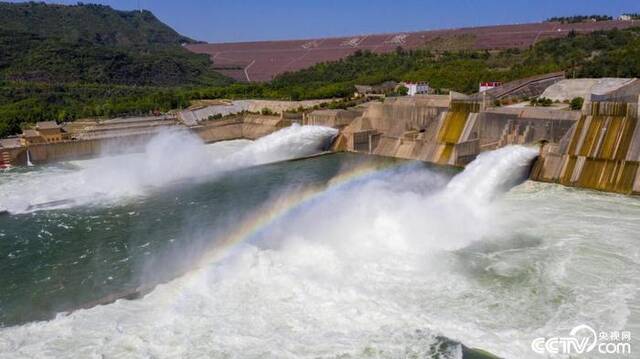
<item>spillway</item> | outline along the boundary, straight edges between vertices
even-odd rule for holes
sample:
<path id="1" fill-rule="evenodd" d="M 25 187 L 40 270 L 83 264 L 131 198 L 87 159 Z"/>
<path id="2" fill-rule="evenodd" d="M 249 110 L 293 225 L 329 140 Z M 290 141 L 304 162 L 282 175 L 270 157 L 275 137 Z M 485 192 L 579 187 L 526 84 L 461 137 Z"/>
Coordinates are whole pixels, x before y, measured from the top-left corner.
<path id="1" fill-rule="evenodd" d="M 90 200 L 56 209 L 15 212 L 0 218 L 0 322 L 0 356 L 25 357 L 46 353 L 53 357 L 101 356 L 108 357 L 421 357 L 438 354 L 446 358 L 461 358 L 460 346 L 442 346 L 442 336 L 510 358 L 538 358 L 529 347 L 533 337 L 566 335 L 566 329 L 582 323 L 608 330 L 639 328 L 638 295 L 640 254 L 634 233 L 640 230 L 640 205 L 632 198 L 524 181 L 537 150 L 515 145 L 482 154 L 462 171 L 417 162 L 342 153 L 289 162 L 272 162 L 317 152 L 334 133 L 320 128 L 301 128 L 276 134 L 267 142 L 232 142 L 206 146 L 194 143 L 191 157 L 159 155 L 151 148 L 116 178 L 139 191 L 117 192 L 106 199 L 84 188 Z M 3 200 L 20 183 L 61 183 L 66 176 L 77 178 L 104 167 L 103 159 L 4 173 L 0 187 Z M 111 294 L 151 285 L 156 287 L 140 298 L 63 313 Z M 175 158 L 175 166 L 184 169 L 165 179 L 144 163 Z M 179 162 L 194 159 L 194 165 Z"/>
<path id="2" fill-rule="evenodd" d="M 239 140 L 222 142 L 207 146 L 195 135 L 189 132 L 165 131 L 154 138 L 147 144 L 144 153 L 115 156 L 103 156 L 95 160 L 73 161 L 57 166 L 49 166 L 41 170 L 16 169 L 0 178 L 3 208 L 13 213 L 21 213 L 49 207 L 102 203 L 109 204 L 128 198 L 136 198 L 163 187 L 182 181 L 209 179 L 232 170 L 309 155 L 326 148 L 336 130 L 318 126 L 301 126 L 295 125 L 254 141 Z M 107 148 L 104 153 L 113 152 Z"/>

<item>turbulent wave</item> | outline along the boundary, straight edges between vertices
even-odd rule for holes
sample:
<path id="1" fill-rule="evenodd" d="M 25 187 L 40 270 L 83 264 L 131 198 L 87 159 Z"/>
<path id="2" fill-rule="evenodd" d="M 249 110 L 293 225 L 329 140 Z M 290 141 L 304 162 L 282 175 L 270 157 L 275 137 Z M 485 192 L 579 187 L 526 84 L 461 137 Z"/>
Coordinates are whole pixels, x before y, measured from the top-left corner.
<path id="1" fill-rule="evenodd" d="M 510 147 L 481 157 L 451 181 L 443 174 L 414 166 L 382 172 L 366 180 L 330 190 L 311 204 L 264 227 L 257 240 L 240 244 L 230 256 L 159 287 L 141 299 L 132 301 L 123 300 L 62 316 L 50 321 L 0 329 L 0 355 L 36 356 L 42 353 L 55 357 L 75 356 L 226 357 L 422 357 L 433 354 L 439 334 L 510 357 L 527 357 L 529 329 L 516 322 L 531 320 L 531 316 L 553 317 L 554 303 L 539 303 L 532 293 L 542 291 L 532 279 L 531 288 L 519 288 L 516 294 L 492 285 L 513 273 L 506 267 L 495 278 L 487 268 L 498 265 L 488 257 L 485 267 L 467 268 L 467 260 L 458 263 L 458 258 L 481 240 L 509 233 L 513 224 L 487 220 L 503 210 L 503 201 L 494 200 L 525 172 L 536 152 L 520 147 Z M 459 357 L 459 351 L 453 351 L 442 357 Z M 509 253 L 516 253 L 519 246 L 509 246 Z M 526 267 L 536 268 L 537 263 L 520 263 Z M 473 277 L 486 271 L 488 279 Z"/>
<path id="2" fill-rule="evenodd" d="M 164 132 L 152 139 L 146 146 L 144 153 L 102 157 L 97 159 L 82 161 L 74 161 L 62 166 L 50 166 L 36 171 L 6 173 L 0 180 L 0 207 L 15 213 L 33 211 L 43 207 L 56 208 L 87 204 L 110 203 L 123 199 L 143 195 L 156 188 L 187 179 L 206 179 L 224 172 L 244 167 L 310 155 L 323 150 L 328 142 L 336 133 L 335 129 L 317 126 L 299 126 L 295 125 L 278 131 L 254 141 L 238 140 L 205 145 L 200 138 L 190 132 L 180 131 Z"/>
<path id="3" fill-rule="evenodd" d="M 461 175 L 455 177 L 447 186 L 447 192 L 458 196 L 462 195 L 480 203 L 489 201 L 527 178 L 532 160 L 539 151 L 535 148 L 520 146 L 511 146 L 480 154 L 476 160 L 469 164 Z"/>

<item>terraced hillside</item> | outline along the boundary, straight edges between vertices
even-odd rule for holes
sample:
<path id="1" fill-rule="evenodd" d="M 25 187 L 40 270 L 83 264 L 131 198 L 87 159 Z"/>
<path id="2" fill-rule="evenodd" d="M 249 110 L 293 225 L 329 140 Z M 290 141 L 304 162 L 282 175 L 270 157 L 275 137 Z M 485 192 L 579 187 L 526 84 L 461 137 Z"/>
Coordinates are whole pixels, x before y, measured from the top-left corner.
<path id="1" fill-rule="evenodd" d="M 386 53 L 394 51 L 398 47 L 409 49 L 421 47 L 457 50 L 463 48 L 481 50 L 490 49 L 527 48 L 540 40 L 567 36 L 570 32 L 585 33 L 601 30 L 620 29 L 640 25 L 640 21 L 607 21 L 564 24 L 556 22 L 493 26 L 403 33 L 360 35 L 349 37 L 297 40 L 230 43 L 199 44 L 186 44 L 186 48 L 194 52 L 208 54 L 214 62 L 214 70 L 240 81 L 269 81 L 279 74 L 289 71 L 304 69 L 321 62 L 332 61 L 347 57 L 359 50 L 367 50 L 377 53 Z"/>

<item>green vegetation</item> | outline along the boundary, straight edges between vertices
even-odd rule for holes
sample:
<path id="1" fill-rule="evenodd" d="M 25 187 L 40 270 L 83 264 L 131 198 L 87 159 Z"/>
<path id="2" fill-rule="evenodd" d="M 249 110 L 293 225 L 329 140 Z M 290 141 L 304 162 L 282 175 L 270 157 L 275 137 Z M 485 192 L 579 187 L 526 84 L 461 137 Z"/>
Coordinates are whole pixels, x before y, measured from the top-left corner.
<path id="1" fill-rule="evenodd" d="M 580 97 L 576 97 L 572 99 L 570 103 L 570 108 L 573 110 L 580 110 L 582 107 L 584 102 L 584 98 Z"/>
<path id="2" fill-rule="evenodd" d="M 640 27 L 622 30 L 599 31 L 586 35 L 579 35 L 571 32 L 567 38 L 539 42 L 536 46 L 529 50 L 523 64 L 527 66 L 533 66 L 543 63 L 557 63 L 556 68 L 567 71 L 567 75 L 571 77 L 640 77 Z"/>
<path id="3" fill-rule="evenodd" d="M 148 114 L 154 111 L 167 111 L 174 108 L 188 107 L 189 100 L 176 90 L 163 88 L 89 84 L 85 85 L 56 85 L 25 83 L 8 83 L 0 86 L 0 135 L 4 136 L 20 132 L 21 124 L 45 120 L 67 121 L 79 118 L 101 116 L 110 117 L 125 114 L 135 115 Z"/>
<path id="4" fill-rule="evenodd" d="M 0 3 L 0 80 L 42 82 L 53 84 L 70 83 L 89 83 L 156 86 L 193 84 L 214 85 L 228 83 L 226 79 L 213 71 L 208 56 L 193 54 L 180 46 L 194 41 L 179 34 L 156 18 L 149 11 L 117 11 L 107 6 L 97 5 L 85 5 L 67 6 L 32 3 Z"/>
<path id="5" fill-rule="evenodd" d="M 547 22 L 551 22 L 572 23 L 578 23 L 592 21 L 608 21 L 613 20 L 613 17 L 608 15 L 575 15 L 577 16 L 559 17 L 552 17 L 544 21 Z"/>
<path id="6" fill-rule="evenodd" d="M 149 11 L 117 11 L 108 6 L 79 3 L 75 6 L 57 5 L 34 2 L 26 3 L 0 3 L 0 26 L 5 30 L 18 33 L 31 33 L 44 38 L 56 38 L 69 43 L 87 41 L 95 44 L 112 45 L 180 44 L 194 41 L 177 33 L 171 28 L 161 22 Z"/>
<path id="7" fill-rule="evenodd" d="M 56 38 L 46 38 L 30 33 L 19 33 L 5 30 L 0 23 L 0 76 L 6 80 L 48 83 L 103 83 L 125 85 L 142 85 L 159 86 L 193 84 L 214 85 L 227 82 L 222 76 L 212 71 L 210 59 L 204 55 L 197 55 L 187 51 L 179 45 L 118 46 L 114 45 L 98 45 L 83 41 L 70 43 Z"/>
<path id="8" fill-rule="evenodd" d="M 342 60 L 318 64 L 300 71 L 282 74 L 269 83 L 234 83 L 211 70 L 211 63 L 207 56 L 190 53 L 181 47 L 181 43 L 193 41 L 180 35 L 159 21 L 149 12 L 124 12 L 97 5 L 60 6 L 36 3 L 18 4 L 0 3 L 0 136 L 18 133 L 23 124 L 43 120 L 69 121 L 85 117 L 135 115 L 188 107 L 191 100 L 225 98 L 231 99 L 254 98 L 297 100 L 316 98 L 347 98 L 328 104 L 326 108 L 343 108 L 353 103 L 348 100 L 354 92 L 354 84 L 372 85 L 388 81 L 427 81 L 439 94 L 451 90 L 473 94 L 481 81 L 509 81 L 529 76 L 564 70 L 568 77 L 640 77 L 640 29 L 601 31 L 585 35 L 570 33 L 567 38 L 545 40 L 526 50 L 482 51 L 459 50 L 473 38 L 436 39 L 422 49 L 408 51 L 398 47 L 393 53 L 381 54 L 359 51 Z"/>
<path id="9" fill-rule="evenodd" d="M 121 114 L 142 114 L 158 110 L 162 111 L 189 105 L 187 99 L 168 86 L 218 86 L 228 84 L 230 80 L 213 71 L 208 56 L 191 53 L 182 47 L 183 43 L 193 42 L 161 22 L 148 11 L 117 11 L 107 6 L 89 5 L 64 6 L 30 2 L 26 3 L 0 3 L 0 136 L 17 133 L 22 123 L 53 119 L 61 121 L 90 116 L 111 116 Z"/>
<path id="10" fill-rule="evenodd" d="M 563 70 L 571 77 L 640 77 L 640 29 L 601 31 L 585 35 L 571 34 L 566 38 L 541 41 L 529 50 L 511 49 L 497 52 L 481 51 L 433 52 L 429 50 L 399 50 L 386 54 L 376 54 L 360 51 L 345 59 L 334 62 L 318 64 L 308 69 L 281 75 L 272 82 L 265 93 L 274 90 L 285 97 L 294 92 L 296 98 L 339 96 L 352 93 L 354 84 L 376 84 L 387 80 L 404 81 L 428 81 L 433 88 L 441 91 L 452 90 L 469 93 L 477 92 L 477 84 L 482 81 L 509 81 L 529 76 Z"/>
<path id="11" fill-rule="evenodd" d="M 533 106 L 537 106 L 548 107 L 552 105 L 553 103 L 553 101 L 551 99 L 543 97 L 539 97 L 541 98 L 532 98 L 530 101 L 530 105 Z"/>
<path id="12" fill-rule="evenodd" d="M 395 91 L 390 95 L 393 96 L 406 96 L 408 93 L 408 88 L 404 86 L 398 86 Z"/>

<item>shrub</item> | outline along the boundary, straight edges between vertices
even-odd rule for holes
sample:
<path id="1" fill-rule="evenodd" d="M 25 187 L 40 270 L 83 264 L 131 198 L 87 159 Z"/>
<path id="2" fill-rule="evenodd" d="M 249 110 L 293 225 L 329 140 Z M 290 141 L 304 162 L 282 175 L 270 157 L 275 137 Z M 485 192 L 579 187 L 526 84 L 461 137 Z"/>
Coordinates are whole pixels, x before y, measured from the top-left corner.
<path id="1" fill-rule="evenodd" d="M 395 91 L 395 95 L 398 96 L 406 96 L 408 93 L 408 88 L 404 86 L 398 86 L 396 90 Z"/>
<path id="2" fill-rule="evenodd" d="M 542 97 L 540 98 L 532 98 L 530 101 L 530 105 L 533 106 L 537 106 L 548 107 L 552 105 L 553 103 L 553 101 L 551 99 Z"/>
<path id="3" fill-rule="evenodd" d="M 579 110 L 582 108 L 584 101 L 585 100 L 581 97 L 576 97 L 572 99 L 570 103 L 570 108 L 573 110 Z"/>

